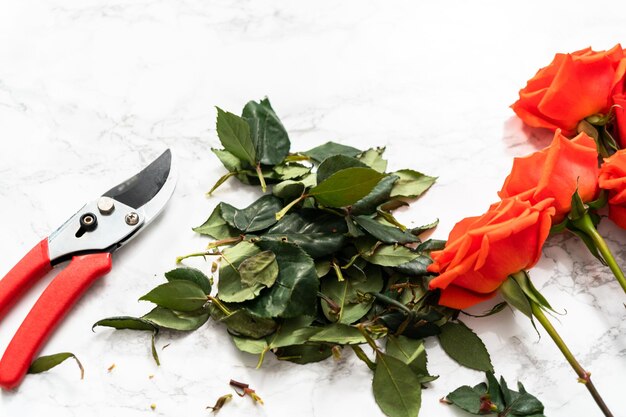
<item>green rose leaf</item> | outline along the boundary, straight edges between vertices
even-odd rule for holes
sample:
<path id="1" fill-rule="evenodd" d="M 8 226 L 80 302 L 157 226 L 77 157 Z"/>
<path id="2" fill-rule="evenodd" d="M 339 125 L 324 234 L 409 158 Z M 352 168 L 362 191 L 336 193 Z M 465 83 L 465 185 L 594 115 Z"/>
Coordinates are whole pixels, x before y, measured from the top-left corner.
<path id="1" fill-rule="evenodd" d="M 437 178 L 435 177 L 428 176 L 417 171 L 406 169 L 392 173 L 400 178 L 395 184 L 391 192 L 391 197 L 407 197 L 414 198 L 418 197 L 428 190 L 435 182 Z"/>
<path id="2" fill-rule="evenodd" d="M 279 348 L 275 352 L 277 359 L 292 362 L 300 365 L 322 361 L 326 359 L 332 355 L 332 345 L 325 343 L 305 343 L 307 344 L 287 346 Z"/>
<path id="3" fill-rule="evenodd" d="M 417 246 L 416 250 L 422 252 L 429 252 L 438 250 L 442 250 L 445 246 L 446 242 L 445 240 L 429 239 Z"/>
<path id="4" fill-rule="evenodd" d="M 354 167 L 367 167 L 367 165 L 355 158 L 343 155 L 334 155 L 326 158 L 319 166 L 317 172 L 317 183 L 319 184 L 329 177 L 333 174 L 343 169 Z"/>
<path id="5" fill-rule="evenodd" d="M 374 301 L 372 298 L 360 299 L 359 293 L 380 292 L 383 287 L 383 278 L 379 267 L 373 266 L 369 266 L 364 272 L 360 269 L 354 266 L 346 270 L 343 281 L 339 281 L 334 275 L 328 276 L 321 281 L 320 289 L 322 293 L 333 301 L 340 309 L 338 313 L 334 313 L 326 302 L 322 301 L 321 306 L 324 314 L 328 320 L 346 324 L 352 324 L 367 314 L 371 307 Z"/>
<path id="6" fill-rule="evenodd" d="M 199 270 L 195 268 L 187 267 L 180 267 L 165 273 L 165 277 L 169 282 L 180 280 L 192 282 L 199 286 L 203 290 L 206 295 L 210 294 L 211 290 L 211 284 L 208 277 L 204 273 Z"/>
<path id="7" fill-rule="evenodd" d="M 344 234 L 347 230 L 346 224 L 341 217 L 326 213 L 320 210 L 308 209 L 303 209 L 296 213 L 291 213 L 282 218 L 278 223 L 273 226 L 265 233 L 258 238 L 262 241 L 282 241 L 295 244 L 312 257 L 317 258 L 339 251 L 345 245 L 346 241 Z"/>
<path id="8" fill-rule="evenodd" d="M 109 327 L 122 330 L 123 329 L 134 330 L 151 331 L 153 332 L 158 330 L 156 326 L 152 323 L 146 320 L 139 318 L 127 316 L 119 316 L 102 319 L 98 321 L 92 326 L 92 331 L 94 327 L 100 326 Z"/>
<path id="9" fill-rule="evenodd" d="M 257 355 L 261 354 L 267 350 L 267 343 L 265 339 L 252 339 L 244 337 L 237 336 L 231 335 L 235 345 L 240 351 L 248 353 Z"/>
<path id="10" fill-rule="evenodd" d="M 338 155 L 342 155 L 351 157 L 355 157 L 362 151 L 353 147 L 344 145 L 330 141 L 322 145 L 316 147 L 307 151 L 303 152 L 303 154 L 308 156 L 312 159 L 318 162 L 322 162 L 327 158 L 331 156 Z"/>
<path id="11" fill-rule="evenodd" d="M 197 310 L 203 307 L 207 300 L 207 296 L 201 287 L 194 283 L 189 281 L 179 280 L 176 280 L 160 285 L 141 297 L 139 300 L 149 301 L 159 306 L 174 310 L 190 312 Z"/>
<path id="12" fill-rule="evenodd" d="M 379 172 L 384 173 L 387 167 L 387 162 L 382 156 L 385 151 L 385 147 L 380 147 L 376 148 L 369 149 L 358 155 L 357 158 L 367 165 Z"/>
<path id="13" fill-rule="evenodd" d="M 289 152 L 290 146 L 290 141 L 286 130 L 272 108 L 268 99 L 264 98 L 258 102 L 252 101 L 247 103 L 242 112 L 242 116 L 248 124 L 250 128 L 250 136 L 256 152 L 256 160 L 266 165 L 276 165 L 283 161 Z"/>
<path id="14" fill-rule="evenodd" d="M 370 168 L 356 167 L 341 170 L 333 174 L 325 180 L 310 190 L 309 195 L 313 196 L 320 204 L 330 207 L 344 207 L 355 203 L 362 198 L 369 194 L 384 175 Z"/>
<path id="15" fill-rule="evenodd" d="M 432 262 L 431 258 L 425 255 L 421 254 L 418 257 L 409 262 L 394 267 L 394 270 L 400 273 L 407 275 L 416 277 L 420 277 L 431 274 L 427 269 Z"/>
<path id="16" fill-rule="evenodd" d="M 424 225 L 411 229 L 411 233 L 417 236 L 421 235 L 421 234 L 433 229 L 438 225 L 439 221 L 438 219 L 433 222 L 425 225 Z"/>
<path id="17" fill-rule="evenodd" d="M 230 172 L 235 172 L 242 171 L 246 169 L 250 168 L 250 166 L 230 152 L 224 149 L 218 149 L 212 148 L 211 151 L 215 154 L 226 169 Z"/>
<path id="18" fill-rule="evenodd" d="M 239 271 L 239 267 L 245 260 L 262 252 L 254 244 L 247 242 L 241 242 L 234 246 L 223 250 L 224 261 L 219 269 L 218 292 L 218 296 L 222 301 L 229 302 L 241 302 L 246 300 L 250 300 L 258 296 L 265 285 L 257 282 L 251 286 L 246 284 L 242 281 L 242 277 Z"/>
<path id="19" fill-rule="evenodd" d="M 353 217 L 357 224 L 371 235 L 381 242 L 393 244 L 399 243 L 401 244 L 417 242 L 418 240 L 415 236 L 408 232 L 399 229 L 395 227 L 385 225 L 369 217 L 369 216 L 362 215 Z"/>
<path id="20" fill-rule="evenodd" d="M 422 340 L 411 339 L 400 334 L 399 336 L 388 336 L 386 346 L 385 353 L 400 360 L 408 365 L 419 378 L 422 383 L 434 380 L 438 377 L 429 375 L 427 368 L 427 354 Z"/>
<path id="21" fill-rule="evenodd" d="M 395 267 L 405 264 L 414 260 L 422 256 L 418 253 L 412 251 L 404 246 L 384 245 L 380 245 L 372 254 L 371 251 L 367 250 L 361 253 L 364 259 L 371 263 L 382 266 Z"/>
<path id="22" fill-rule="evenodd" d="M 217 106 L 217 133 L 220 141 L 226 150 L 239 159 L 246 162 L 252 166 L 256 166 L 256 153 L 254 144 L 251 138 L 249 125 L 245 120 L 238 116 L 229 112 L 225 112 Z"/>
<path id="23" fill-rule="evenodd" d="M 388 175 L 381 179 L 371 192 L 357 202 L 353 204 L 351 211 L 352 215 L 368 214 L 375 213 L 378 206 L 384 203 L 389 199 L 392 188 L 398 177 L 394 175 Z"/>
<path id="24" fill-rule="evenodd" d="M 52 355 L 42 356 L 34 360 L 31 364 L 28 370 L 28 374 L 36 374 L 40 373 L 45 372 L 57 366 L 62 363 L 69 358 L 73 358 L 76 362 L 80 370 L 81 374 L 81 381 L 84 377 L 84 369 L 81 363 L 77 357 L 73 353 L 67 352 L 63 352 L 55 354 Z"/>
<path id="25" fill-rule="evenodd" d="M 402 361 L 394 357 L 378 352 L 377 354 L 376 369 L 374 373 L 373 384 L 374 397 L 381 410 L 387 415 L 391 417 L 417 417 L 421 406 L 421 384 L 418 378 L 408 365 Z"/>
<path id="26" fill-rule="evenodd" d="M 314 335 L 322 328 L 309 326 L 313 320 L 313 318 L 305 315 L 283 321 L 276 333 L 267 338 L 268 344 L 268 349 L 274 349 L 288 346 L 305 344 Z"/>
<path id="27" fill-rule="evenodd" d="M 209 218 L 200 226 L 193 228 L 193 231 L 213 238 L 217 240 L 233 237 L 238 235 L 239 233 L 233 228 L 223 219 L 221 211 L 221 205 L 217 205 L 214 209 Z"/>
<path id="28" fill-rule="evenodd" d="M 297 246 L 289 243 L 279 242 L 262 241 L 257 243 L 262 250 L 269 250 L 275 253 L 279 269 L 279 274 L 275 284 L 264 292 L 258 297 L 246 303 L 246 308 L 252 312 L 262 317 L 278 317 L 289 318 L 304 315 L 311 316 L 315 315 L 317 296 L 318 280 L 313 259 Z"/>
<path id="29" fill-rule="evenodd" d="M 458 388 L 446 396 L 448 401 L 462 409 L 472 414 L 479 415 L 481 410 L 481 399 L 484 394 L 472 387 L 465 385 Z"/>
<path id="30" fill-rule="evenodd" d="M 240 263 L 238 269 L 242 284 L 249 287 L 260 284 L 268 288 L 272 286 L 278 276 L 279 270 L 275 254 L 270 251 L 263 251 L 246 259 Z"/>
<path id="31" fill-rule="evenodd" d="M 490 356 L 482 340 L 470 329 L 466 325 L 460 322 L 448 322 L 441 326 L 441 332 L 438 337 L 442 348 L 450 357 L 460 364 L 469 368 L 487 372 L 493 372 Z"/>
<path id="32" fill-rule="evenodd" d="M 201 327 L 209 319 L 209 311 L 202 309 L 190 312 L 176 311 L 161 307 L 157 307 L 142 317 L 142 319 L 150 322 L 161 328 L 183 331 L 192 331 Z"/>
<path id="33" fill-rule="evenodd" d="M 273 320 L 259 317 L 243 309 L 239 309 L 227 315 L 211 303 L 211 317 L 215 320 L 226 325 L 230 333 L 240 336 L 256 339 L 263 338 L 275 332 L 277 328 L 277 323 Z"/>
<path id="34" fill-rule="evenodd" d="M 230 225 L 244 233 L 259 231 L 267 228 L 276 223 L 275 213 L 281 210 L 283 206 L 280 199 L 271 195 L 265 195 L 244 209 L 238 209 L 229 204 L 222 202 L 220 205 L 223 219 Z"/>
<path id="35" fill-rule="evenodd" d="M 366 340 L 362 333 L 355 327 L 339 323 L 332 323 L 334 324 L 326 325 L 308 339 L 313 342 L 324 342 L 344 345 L 351 344 L 361 344 L 366 343 Z"/>
<path id="36" fill-rule="evenodd" d="M 312 167 L 308 167 L 301 164 L 293 163 L 284 163 L 286 164 L 277 165 L 273 167 L 273 175 L 268 175 L 271 179 L 280 180 L 287 180 L 300 179 L 310 173 Z"/>
<path id="37" fill-rule="evenodd" d="M 275 185 L 272 190 L 273 195 L 282 199 L 286 201 L 290 201 L 295 199 L 304 193 L 305 187 L 304 183 L 297 181 L 289 180 L 285 180 Z"/>

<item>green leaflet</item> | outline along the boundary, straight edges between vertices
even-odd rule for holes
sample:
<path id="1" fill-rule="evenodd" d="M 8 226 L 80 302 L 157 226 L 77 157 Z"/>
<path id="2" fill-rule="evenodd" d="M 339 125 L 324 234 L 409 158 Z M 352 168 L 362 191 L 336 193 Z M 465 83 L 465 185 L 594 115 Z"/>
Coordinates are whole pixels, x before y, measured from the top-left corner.
<path id="1" fill-rule="evenodd" d="M 442 348 L 450 357 L 460 364 L 469 368 L 487 372 L 493 372 L 490 356 L 485 346 L 480 338 L 470 329 L 466 325 L 460 322 L 448 322 L 441 326 L 441 332 L 438 337 Z"/>
<path id="2" fill-rule="evenodd" d="M 229 314 L 226 314 L 212 304 L 210 305 L 211 317 L 215 320 L 225 324 L 231 334 L 254 339 L 261 339 L 275 332 L 277 328 L 277 323 L 273 320 L 259 317 L 243 309 L 239 309 Z"/>
<path id="3" fill-rule="evenodd" d="M 395 184 L 391 192 L 391 197 L 407 197 L 414 198 L 418 197 L 428 190 L 435 182 L 437 178 L 435 177 L 431 177 L 416 171 L 408 169 L 404 169 L 392 173 L 400 178 L 398 180 Z"/>
<path id="4" fill-rule="evenodd" d="M 282 241 L 295 244 L 303 250 L 310 256 L 314 258 L 318 258 L 340 250 L 347 243 L 344 234 L 347 230 L 346 226 L 342 218 L 317 210 L 307 209 L 303 209 L 296 213 L 291 213 L 282 218 L 278 223 L 273 226 L 265 233 L 258 237 L 262 241 Z"/>
<path id="5" fill-rule="evenodd" d="M 243 161 L 230 152 L 224 149 L 220 149 L 212 148 L 211 151 L 215 154 L 226 169 L 230 172 L 237 172 L 252 168 L 248 164 Z"/>
<path id="6" fill-rule="evenodd" d="M 275 185 L 272 190 L 273 195 L 282 199 L 285 201 L 291 201 L 299 197 L 304 192 L 305 186 L 302 182 L 291 180 L 286 180 Z"/>
<path id="7" fill-rule="evenodd" d="M 192 229 L 197 233 L 209 236 L 217 240 L 219 240 L 237 236 L 239 233 L 233 228 L 223 219 L 221 209 L 221 204 L 218 204 L 214 209 L 209 218 L 201 225 Z"/>
<path id="8" fill-rule="evenodd" d="M 374 252 L 368 251 L 361 252 L 364 259 L 371 263 L 382 266 L 395 267 L 408 263 L 420 257 L 420 254 L 412 251 L 404 246 L 384 245 L 380 245 Z"/>
<path id="9" fill-rule="evenodd" d="M 324 314 L 328 320 L 346 324 L 351 324 L 362 318 L 369 311 L 374 300 L 372 298 L 364 299 L 360 299 L 359 293 L 380 292 L 383 287 L 382 273 L 378 267 L 372 266 L 368 267 L 364 272 L 359 268 L 354 266 L 345 271 L 344 281 L 340 281 L 333 275 L 327 276 L 322 280 L 320 289 L 322 293 L 331 299 L 340 309 L 337 314 L 333 313 L 326 302 L 322 301 L 321 306 Z"/>
<path id="10" fill-rule="evenodd" d="M 278 265 L 276 261 L 276 257 L 274 253 L 270 251 L 263 251 L 246 259 L 242 262 L 240 264 L 238 268 L 242 284 L 249 287 L 259 284 L 269 288 L 273 285 L 278 275 L 279 271 Z"/>
<path id="11" fill-rule="evenodd" d="M 400 230 L 399 228 L 385 225 L 367 216 L 362 215 L 354 217 L 355 222 L 368 233 L 380 241 L 385 243 L 394 244 L 400 243 L 401 244 L 417 242 L 418 240 L 415 236 L 408 232 Z"/>
<path id="12" fill-rule="evenodd" d="M 314 197 L 321 204 L 328 207 L 344 207 L 355 203 L 362 198 L 369 194 L 384 175 L 370 168 L 356 167 L 344 169 L 334 173 L 329 177 L 310 190 L 309 195 Z"/>
<path id="13" fill-rule="evenodd" d="M 265 165 L 276 165 L 283 161 L 290 149 L 290 143 L 288 135 L 285 129 L 272 108 L 269 99 L 265 98 L 258 102 L 252 101 L 247 103 L 242 112 L 242 116 L 248 124 L 250 129 L 251 140 L 254 146 L 256 153 L 256 160 Z"/>
<path id="14" fill-rule="evenodd" d="M 161 328 L 183 331 L 191 331 L 199 328 L 209 319 L 209 312 L 205 309 L 200 309 L 195 311 L 189 312 L 176 311 L 158 306 L 145 315 L 140 318 L 147 321 Z"/>
<path id="15" fill-rule="evenodd" d="M 116 317 L 111 317 L 100 320 L 92 325 L 92 331 L 95 327 L 100 326 L 109 327 L 120 330 L 133 330 L 150 331 L 152 332 L 151 341 L 151 350 L 153 358 L 158 366 L 161 366 L 155 344 L 155 340 L 159 329 L 156 325 L 145 319 L 128 316 L 118 316 Z"/>
<path id="16" fill-rule="evenodd" d="M 361 151 L 353 147 L 344 145 L 330 141 L 324 144 L 311 149 L 302 153 L 308 156 L 314 160 L 318 162 L 322 162 L 327 158 L 331 156 L 338 155 L 342 155 L 346 156 L 353 157 L 357 156 Z"/>
<path id="17" fill-rule="evenodd" d="M 385 147 L 380 147 L 376 148 L 369 149 L 358 155 L 357 158 L 367 165 L 379 172 L 384 173 L 387 167 L 387 162 L 382 156 L 385 151 Z"/>
<path id="18" fill-rule="evenodd" d="M 247 285 L 243 282 L 238 268 L 245 260 L 256 255 L 261 252 L 254 244 L 247 242 L 240 242 L 235 246 L 225 249 L 223 252 L 224 261 L 219 269 L 218 292 L 219 299 L 226 302 L 240 302 L 252 299 L 259 295 L 265 285 L 261 283 L 256 283 L 251 286 Z"/>
<path id="19" fill-rule="evenodd" d="M 324 342 L 344 345 L 353 344 L 361 344 L 366 343 L 366 340 L 362 333 L 355 327 L 339 323 L 333 323 L 323 327 L 308 339 L 309 341 L 316 342 Z"/>
<path id="20" fill-rule="evenodd" d="M 303 315 L 314 316 L 316 308 L 318 280 L 314 263 L 311 257 L 297 246 L 289 243 L 262 241 L 257 243 L 262 250 L 269 250 L 275 253 L 279 269 L 279 274 L 275 284 L 253 300 L 246 303 L 246 308 L 261 317 L 278 317 L 289 318 Z"/>
<path id="21" fill-rule="evenodd" d="M 421 406 L 421 384 L 418 378 L 407 364 L 396 358 L 377 351 L 376 359 L 377 358 L 373 381 L 373 388 L 375 400 L 383 412 L 390 417 L 417 417 Z"/>
<path id="22" fill-rule="evenodd" d="M 225 112 L 217 106 L 217 122 L 216 127 L 218 136 L 220 141 L 226 150 L 239 159 L 246 162 L 252 166 L 256 166 L 256 151 L 250 135 L 250 129 L 248 124 L 244 119 L 229 112 Z"/>
<path id="23" fill-rule="evenodd" d="M 316 176 L 317 176 L 317 183 L 320 184 L 321 183 L 333 174 L 343 169 L 354 167 L 367 167 L 367 165 L 355 158 L 343 155 L 334 155 L 328 157 L 319 165 Z"/>
<path id="24" fill-rule="evenodd" d="M 189 281 L 179 280 L 175 280 L 170 282 L 160 285 L 141 297 L 140 300 L 153 302 L 159 306 L 174 310 L 190 312 L 200 309 L 207 302 L 207 297 L 204 291 L 196 284 Z"/>
<path id="25" fill-rule="evenodd" d="M 222 217 L 228 224 L 244 233 L 254 232 L 265 229 L 276 223 L 275 213 L 281 210 L 283 207 L 281 200 L 274 196 L 270 195 L 265 195 L 244 209 L 238 209 L 227 203 L 220 203 Z"/>
<path id="26" fill-rule="evenodd" d="M 195 268 L 187 267 L 180 267 L 165 273 L 165 278 L 169 281 L 182 280 L 192 282 L 199 286 L 203 290 L 206 295 L 210 294 L 211 290 L 211 284 L 208 278 L 204 273 L 199 270 Z"/>
<path id="27" fill-rule="evenodd" d="M 67 352 L 64 352 L 55 354 L 52 355 L 42 356 L 34 360 L 31 364 L 28 370 L 28 374 L 36 374 L 44 372 L 49 370 L 64 362 L 66 359 L 73 358 L 76 362 L 80 370 L 81 376 L 81 381 L 84 377 L 84 369 L 82 364 L 79 360 L 73 353 Z"/>
<path id="28" fill-rule="evenodd" d="M 369 194 L 364 197 L 353 204 L 351 211 L 352 215 L 371 214 L 376 212 L 378 206 L 386 202 L 390 197 L 391 190 L 398 177 L 394 175 L 387 175 L 379 181 Z"/>
<path id="29" fill-rule="evenodd" d="M 279 348 L 275 352 L 277 359 L 291 362 L 302 365 L 321 361 L 326 359 L 332 355 L 332 345 L 327 343 L 314 343 L 310 342 L 305 344 L 287 346 Z"/>
<path id="30" fill-rule="evenodd" d="M 465 385 L 458 388 L 446 396 L 446 401 L 472 414 L 479 415 L 489 414 L 492 415 L 516 417 L 545 417 L 543 414 L 544 408 L 541 402 L 535 397 L 527 392 L 522 384 L 518 382 L 518 391 L 510 390 L 502 376 L 499 383 L 492 372 L 486 372 L 487 384 L 481 383 L 473 387 Z"/>
<path id="31" fill-rule="evenodd" d="M 437 378 L 436 376 L 430 376 L 427 369 L 427 354 L 422 340 L 411 339 L 400 334 L 399 336 L 388 336 L 386 346 L 385 353 L 398 359 L 407 364 L 411 369 L 419 378 L 421 383 L 431 381 Z"/>

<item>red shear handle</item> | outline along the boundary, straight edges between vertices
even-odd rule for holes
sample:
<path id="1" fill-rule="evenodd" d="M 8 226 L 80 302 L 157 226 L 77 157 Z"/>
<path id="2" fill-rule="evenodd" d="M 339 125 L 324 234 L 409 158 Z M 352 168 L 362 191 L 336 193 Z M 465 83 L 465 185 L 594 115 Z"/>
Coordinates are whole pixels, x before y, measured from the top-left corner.
<path id="1" fill-rule="evenodd" d="M 37 281 L 49 272 L 52 268 L 49 257 L 48 244 L 47 237 L 38 244 L 19 261 L 17 265 L 0 281 L 0 320 L 15 302 Z"/>
<path id="2" fill-rule="evenodd" d="M 38 351 L 59 322 L 91 284 L 111 270 L 111 253 L 100 253 L 74 257 L 69 265 L 56 277 L 52 281 L 42 294 L 16 333 L 6 350 L 0 362 L 0 388 L 11 389 L 19 385 Z"/>

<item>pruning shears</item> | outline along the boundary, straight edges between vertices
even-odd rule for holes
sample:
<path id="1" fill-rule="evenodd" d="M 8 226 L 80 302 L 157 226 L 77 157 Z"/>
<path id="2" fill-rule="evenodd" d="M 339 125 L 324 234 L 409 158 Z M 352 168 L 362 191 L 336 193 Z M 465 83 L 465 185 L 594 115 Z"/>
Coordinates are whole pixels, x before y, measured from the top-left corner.
<path id="1" fill-rule="evenodd" d="M 96 280 L 109 272 L 112 266 L 111 254 L 124 245 L 146 228 L 162 210 L 171 197 L 176 184 L 176 171 L 172 161 L 172 152 L 168 149 L 139 173 L 109 190 L 100 197 L 86 204 L 55 231 L 41 241 L 16 264 L 0 282 L 0 319 L 4 316 L 13 304 L 36 282 L 47 274 L 52 268 L 65 261 L 70 261 L 66 268 L 53 279 L 36 302 L 13 337 L 0 361 L 0 387 L 11 390 L 20 384 L 34 358 L 60 321 L 82 295 Z"/>

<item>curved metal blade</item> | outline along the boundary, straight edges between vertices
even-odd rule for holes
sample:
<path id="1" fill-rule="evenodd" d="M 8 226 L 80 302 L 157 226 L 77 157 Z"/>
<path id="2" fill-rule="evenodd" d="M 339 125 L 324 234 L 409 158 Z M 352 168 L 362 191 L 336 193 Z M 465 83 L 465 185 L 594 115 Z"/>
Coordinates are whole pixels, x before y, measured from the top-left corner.
<path id="1" fill-rule="evenodd" d="M 173 161 L 171 150 L 168 149 L 149 165 L 137 174 L 106 192 L 102 195 L 113 199 L 136 209 L 142 209 L 146 216 L 146 224 L 159 214 L 173 193 L 176 184 L 177 174 Z"/>

